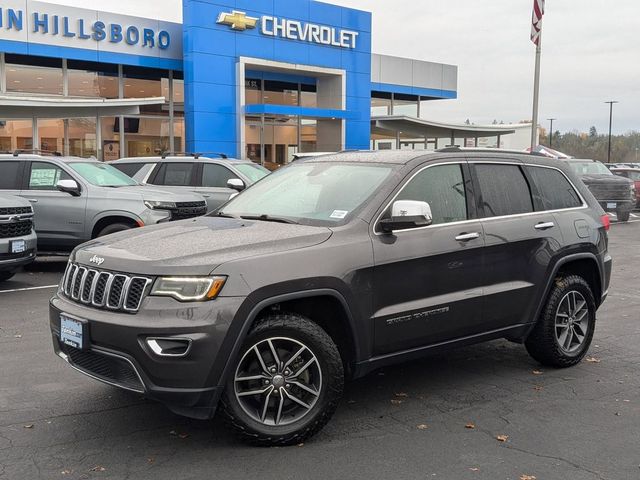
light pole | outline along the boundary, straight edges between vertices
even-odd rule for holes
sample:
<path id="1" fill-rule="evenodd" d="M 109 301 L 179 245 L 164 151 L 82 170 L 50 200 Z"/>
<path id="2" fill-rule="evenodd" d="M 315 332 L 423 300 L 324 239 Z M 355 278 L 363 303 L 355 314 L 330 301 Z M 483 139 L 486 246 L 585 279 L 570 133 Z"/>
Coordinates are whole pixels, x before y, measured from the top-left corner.
<path id="1" fill-rule="evenodd" d="M 612 123 L 613 105 L 619 103 L 618 101 L 607 101 L 606 104 L 609 104 L 610 108 L 609 130 L 608 143 L 608 150 L 607 163 L 610 163 L 611 159 L 611 149 L 612 127 Z"/>
<path id="2" fill-rule="evenodd" d="M 553 132 L 553 122 L 558 119 L 556 118 L 550 118 L 546 120 L 549 120 L 550 122 L 550 130 L 549 143 L 549 147 L 552 148 Z"/>

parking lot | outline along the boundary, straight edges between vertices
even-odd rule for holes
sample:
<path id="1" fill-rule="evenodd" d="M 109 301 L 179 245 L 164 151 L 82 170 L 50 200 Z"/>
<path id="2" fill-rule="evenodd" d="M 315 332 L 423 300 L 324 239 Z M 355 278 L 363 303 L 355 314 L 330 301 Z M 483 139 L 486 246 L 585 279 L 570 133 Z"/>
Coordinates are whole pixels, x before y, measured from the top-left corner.
<path id="1" fill-rule="evenodd" d="M 184 419 L 139 396 L 104 385 L 77 373 L 53 355 L 48 325 L 48 300 L 63 271 L 66 258 L 46 258 L 0 287 L 0 479 L 152 479 L 251 478 L 502 479 L 619 480 L 640 478 L 640 345 L 640 294 L 640 218 L 633 218 L 629 224 L 612 224 L 610 248 L 615 262 L 610 297 L 600 311 L 594 344 L 586 361 L 570 370 L 543 369 L 528 356 L 523 347 L 501 340 L 382 370 L 350 384 L 335 417 L 319 435 L 299 447 L 262 449 L 239 444 L 217 421 L 207 422 Z"/>

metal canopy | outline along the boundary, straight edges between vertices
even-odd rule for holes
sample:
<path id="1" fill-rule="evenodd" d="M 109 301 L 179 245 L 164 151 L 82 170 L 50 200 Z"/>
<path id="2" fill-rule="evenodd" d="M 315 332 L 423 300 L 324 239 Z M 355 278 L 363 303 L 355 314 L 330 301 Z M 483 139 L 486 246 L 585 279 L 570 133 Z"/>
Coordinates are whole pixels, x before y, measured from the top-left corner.
<path id="1" fill-rule="evenodd" d="M 405 116 L 374 116 L 371 120 L 371 130 L 373 134 L 388 135 L 393 135 L 400 134 L 404 137 L 445 138 L 449 139 L 456 138 L 474 138 L 497 137 L 504 135 L 515 133 L 515 129 L 499 126 L 477 126 L 465 124 L 450 124 Z"/>
<path id="2" fill-rule="evenodd" d="M 18 95 L 0 95 L 0 120 L 21 119 L 34 117 L 43 118 L 66 118 L 104 116 L 135 115 L 140 114 L 140 106 L 151 105 L 161 105 L 165 103 L 165 97 L 159 97 L 120 99 L 88 98 L 49 96 Z"/>

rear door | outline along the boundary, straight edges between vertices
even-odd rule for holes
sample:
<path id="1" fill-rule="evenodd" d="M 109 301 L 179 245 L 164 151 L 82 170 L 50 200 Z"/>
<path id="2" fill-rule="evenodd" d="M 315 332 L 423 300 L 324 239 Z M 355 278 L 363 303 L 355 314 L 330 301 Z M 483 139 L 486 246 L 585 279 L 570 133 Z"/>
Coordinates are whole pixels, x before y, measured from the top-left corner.
<path id="1" fill-rule="evenodd" d="M 192 191 L 196 191 L 197 179 L 196 175 L 197 171 L 197 165 L 193 162 L 188 162 L 166 162 L 158 163 L 156 168 L 149 177 L 147 183 L 154 185 L 176 187 L 183 187 L 187 190 Z"/>
<path id="2" fill-rule="evenodd" d="M 535 199 L 540 197 L 535 184 L 528 174 L 523 163 L 516 161 L 497 161 L 471 161 L 470 164 L 478 197 L 478 210 L 481 217 L 485 235 L 484 278 L 483 324 L 489 329 L 499 329 L 528 322 L 535 308 L 539 290 L 545 286 L 549 267 L 554 257 L 562 246 L 563 240 L 561 231 L 552 212 L 540 210 Z"/>
<path id="3" fill-rule="evenodd" d="M 465 161 L 423 167 L 401 189 L 394 200 L 415 200 L 429 202 L 433 215 L 432 226 L 383 234 L 377 229 L 372 237 L 375 261 L 373 290 L 375 337 L 375 351 L 376 355 L 428 345 L 460 337 L 481 331 L 482 283 L 482 256 L 484 241 L 481 222 L 477 220 L 468 168 Z M 390 203 L 380 219 L 390 215 Z"/>
<path id="4" fill-rule="evenodd" d="M 80 196 L 74 196 L 57 190 L 56 185 L 60 180 L 69 179 L 75 180 L 82 187 L 81 183 L 58 165 L 45 160 L 29 161 L 25 174 L 24 187 L 20 195 L 30 201 L 34 209 L 35 217 L 35 227 L 38 237 L 38 243 L 41 248 L 51 247 L 56 249 L 72 247 L 88 239 L 89 234 L 86 230 L 86 215 L 87 193 L 86 188 L 82 191 Z"/>
<path id="5" fill-rule="evenodd" d="M 231 196 L 238 192 L 227 187 L 227 181 L 234 178 L 240 178 L 235 173 L 225 166 L 214 163 L 203 163 L 200 168 L 198 186 L 195 191 L 206 199 L 209 211 L 215 210 L 228 201 Z"/>

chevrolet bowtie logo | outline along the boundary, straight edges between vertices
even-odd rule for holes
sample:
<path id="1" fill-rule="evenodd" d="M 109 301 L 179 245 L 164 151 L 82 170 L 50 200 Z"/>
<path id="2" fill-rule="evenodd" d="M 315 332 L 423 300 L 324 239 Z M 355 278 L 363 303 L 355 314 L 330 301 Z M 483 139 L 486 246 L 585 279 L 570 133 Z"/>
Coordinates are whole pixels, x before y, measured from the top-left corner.
<path id="1" fill-rule="evenodd" d="M 232 29 L 242 31 L 255 28 L 258 22 L 258 18 L 252 17 L 248 17 L 245 12 L 237 11 L 233 10 L 232 13 L 220 13 L 220 14 L 216 23 L 230 26 Z"/>

